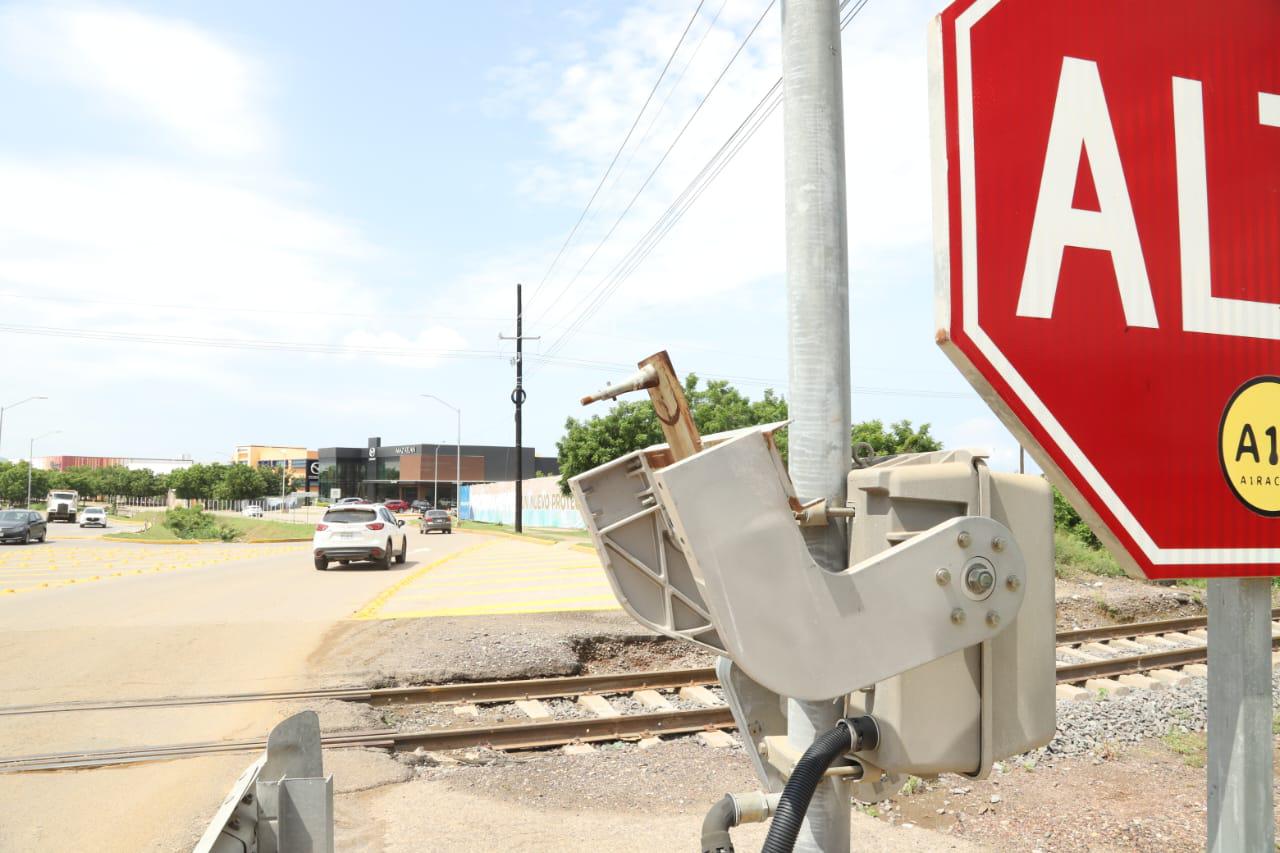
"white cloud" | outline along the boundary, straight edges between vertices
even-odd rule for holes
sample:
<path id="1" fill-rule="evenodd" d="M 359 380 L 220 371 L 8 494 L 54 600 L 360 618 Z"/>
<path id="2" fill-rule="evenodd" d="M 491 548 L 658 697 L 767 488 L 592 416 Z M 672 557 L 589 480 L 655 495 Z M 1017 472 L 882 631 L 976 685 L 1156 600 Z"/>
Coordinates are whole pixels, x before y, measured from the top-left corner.
<path id="1" fill-rule="evenodd" d="M 666 101 L 666 108 L 646 136 L 647 115 L 630 145 L 643 141 L 637 153 L 625 155 L 544 292 L 529 307 L 536 319 L 563 289 L 565 295 L 542 321 L 556 325 L 573 319 L 625 254 L 680 193 L 780 75 L 779 18 L 776 8 L 765 20 L 648 187 L 594 259 L 586 261 L 716 79 L 761 11 L 728 6 L 714 28 L 708 28 L 714 5 L 708 3 L 649 110 Z M 922 10 L 919 28 L 886 29 L 869 10 L 858 18 L 845 37 L 844 63 L 850 263 L 855 283 L 873 281 L 899 266 L 904 247 L 926 253 L 931 239 L 928 135 Z M 543 127 L 554 159 L 525 172 L 519 187 L 537 202 L 575 207 L 584 204 L 637 112 L 688 17 L 687 5 L 664 0 L 634 5 L 579 58 L 565 65 L 538 56 L 499 75 L 518 80 L 528 116 Z M 598 326 L 620 325 L 639 308 L 707 306 L 766 278 L 784 275 L 782 112 L 778 110 L 601 311 Z M 668 101 L 668 88 L 700 42 L 699 52 Z M 557 240 L 537 269 L 539 274 L 559 244 Z M 580 45 L 566 45 L 566 53 L 582 50 Z"/>
<path id="2" fill-rule="evenodd" d="M 35 79 L 52 79 L 84 89 L 107 111 L 136 116 L 165 129 L 175 138 L 203 153 L 235 156 L 259 153 L 269 146 L 270 130 L 258 107 L 263 81 L 258 65 L 216 37 L 185 22 L 107 6 L 52 6 L 18 5 L 0 11 L 0 46 L 7 64 Z"/>
<path id="3" fill-rule="evenodd" d="M 232 175 L 162 168 L 141 163 L 43 163 L 0 158 L 0 289 L 10 292 L 120 301 L 118 308 L 72 303 L 57 311 L 65 323 L 116 318 L 112 328 L 123 329 L 132 323 L 154 331 L 154 321 L 174 314 L 163 308 L 141 309 L 137 303 L 209 305 L 210 312 L 181 312 L 183 334 L 218 334 L 232 327 L 279 333 L 281 312 L 327 305 L 337 310 L 359 287 L 348 266 L 377 254 L 356 229 Z M 219 309 L 263 308 L 262 316 L 228 315 Z M 22 315 L 22 311 L 6 310 L 5 316 Z"/>

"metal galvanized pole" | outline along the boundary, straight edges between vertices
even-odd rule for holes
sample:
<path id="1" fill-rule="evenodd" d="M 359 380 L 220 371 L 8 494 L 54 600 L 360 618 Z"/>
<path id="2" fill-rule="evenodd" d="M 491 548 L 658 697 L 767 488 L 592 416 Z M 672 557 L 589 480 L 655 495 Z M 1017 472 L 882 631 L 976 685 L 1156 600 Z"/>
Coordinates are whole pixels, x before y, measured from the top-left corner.
<path id="1" fill-rule="evenodd" d="M 851 461 L 850 347 L 841 46 L 836 0 L 784 0 L 782 7 L 782 55 L 784 90 L 784 136 L 789 370 L 789 473 L 802 500 L 822 498 L 843 507 Z M 816 790 L 794 850 L 842 853 L 849 850 L 850 792 L 845 782 L 829 778 Z M 798 750 L 806 749 L 816 735 L 833 727 L 841 715 L 841 702 L 788 701 L 788 740 Z M 829 572 L 848 568 L 844 521 L 834 519 L 828 527 L 801 527 L 814 560 Z"/>
<path id="2" fill-rule="evenodd" d="M 454 508 L 456 513 L 460 513 L 460 470 L 461 448 L 461 411 L 456 409 L 457 419 L 456 454 L 455 491 Z"/>
<path id="3" fill-rule="evenodd" d="M 32 438 L 29 444 L 28 469 L 27 478 L 27 490 L 25 508 L 30 511 L 31 500 L 32 478 L 32 470 L 34 446 L 34 438 Z"/>
<path id="4" fill-rule="evenodd" d="M 1208 583 L 1208 764 L 1208 853 L 1251 850 L 1274 851 L 1272 689 L 1271 578 L 1209 579 Z"/>
<path id="5" fill-rule="evenodd" d="M 514 392 L 515 412 L 516 474 L 515 487 L 515 509 L 514 528 L 517 533 L 522 532 L 522 481 L 523 477 L 522 440 L 522 407 L 524 396 L 522 384 L 523 374 L 522 349 L 523 337 L 522 306 L 522 287 L 517 283 L 516 350 L 516 387 Z"/>

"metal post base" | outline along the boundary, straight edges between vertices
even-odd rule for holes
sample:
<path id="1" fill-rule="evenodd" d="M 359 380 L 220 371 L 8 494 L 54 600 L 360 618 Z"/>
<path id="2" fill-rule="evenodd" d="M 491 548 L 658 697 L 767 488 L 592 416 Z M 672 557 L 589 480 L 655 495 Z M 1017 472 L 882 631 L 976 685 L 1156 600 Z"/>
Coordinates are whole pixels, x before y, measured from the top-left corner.
<path id="1" fill-rule="evenodd" d="M 1208 655 L 1208 852 L 1274 851 L 1272 696 L 1271 582 L 1269 578 L 1213 579 L 1208 581 L 1209 626 Z"/>

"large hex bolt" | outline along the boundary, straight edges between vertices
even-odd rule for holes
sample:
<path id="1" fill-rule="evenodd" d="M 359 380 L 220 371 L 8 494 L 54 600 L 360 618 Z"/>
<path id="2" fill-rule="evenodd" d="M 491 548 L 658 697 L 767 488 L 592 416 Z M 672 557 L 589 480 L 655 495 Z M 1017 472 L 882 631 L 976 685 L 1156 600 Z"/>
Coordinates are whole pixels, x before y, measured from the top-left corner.
<path id="1" fill-rule="evenodd" d="M 997 579 L 994 567 L 985 559 L 978 557 L 972 559 L 965 567 L 962 584 L 966 595 L 973 600 L 983 600 L 990 597 L 996 585 Z"/>

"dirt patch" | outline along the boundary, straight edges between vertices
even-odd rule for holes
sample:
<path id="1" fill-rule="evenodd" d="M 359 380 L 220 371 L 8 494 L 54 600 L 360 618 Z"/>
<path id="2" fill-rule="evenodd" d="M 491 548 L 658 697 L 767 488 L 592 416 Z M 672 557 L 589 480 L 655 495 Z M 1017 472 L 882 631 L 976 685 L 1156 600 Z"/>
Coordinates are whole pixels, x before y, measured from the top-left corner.
<path id="1" fill-rule="evenodd" d="M 713 657 L 686 643 L 655 635 L 622 613 L 612 611 L 523 615 L 350 621 L 334 625 L 307 663 L 318 684 L 353 684 L 385 686 L 564 676 L 593 672 L 628 671 L 712 665 Z"/>
<path id="2" fill-rule="evenodd" d="M 1203 591 L 1191 588 L 1169 587 L 1123 577 L 1116 578 L 1083 574 L 1070 578 L 1061 578 L 1056 581 L 1055 590 L 1058 630 L 1065 630 L 1161 619 L 1203 615 L 1206 611 Z"/>
<path id="3" fill-rule="evenodd" d="M 583 673 L 605 673 L 625 671 L 639 671 L 714 666 L 716 656 L 690 643 L 661 636 L 637 636 L 633 634 L 624 636 L 614 635 L 575 636 L 568 639 L 582 666 Z"/>
<path id="4" fill-rule="evenodd" d="M 1147 851 L 1165 853 L 1203 850 L 1207 827 L 1206 793 L 1202 756 L 1182 741 L 1150 740 L 1123 750 L 1107 751 L 1100 755 L 1036 765 L 1002 764 L 1003 769 L 982 782 L 947 774 L 932 782 L 913 781 L 914 791 L 862 809 L 895 826 L 908 824 L 988 844 L 997 849 L 1073 853 L 1088 851 Z"/>

